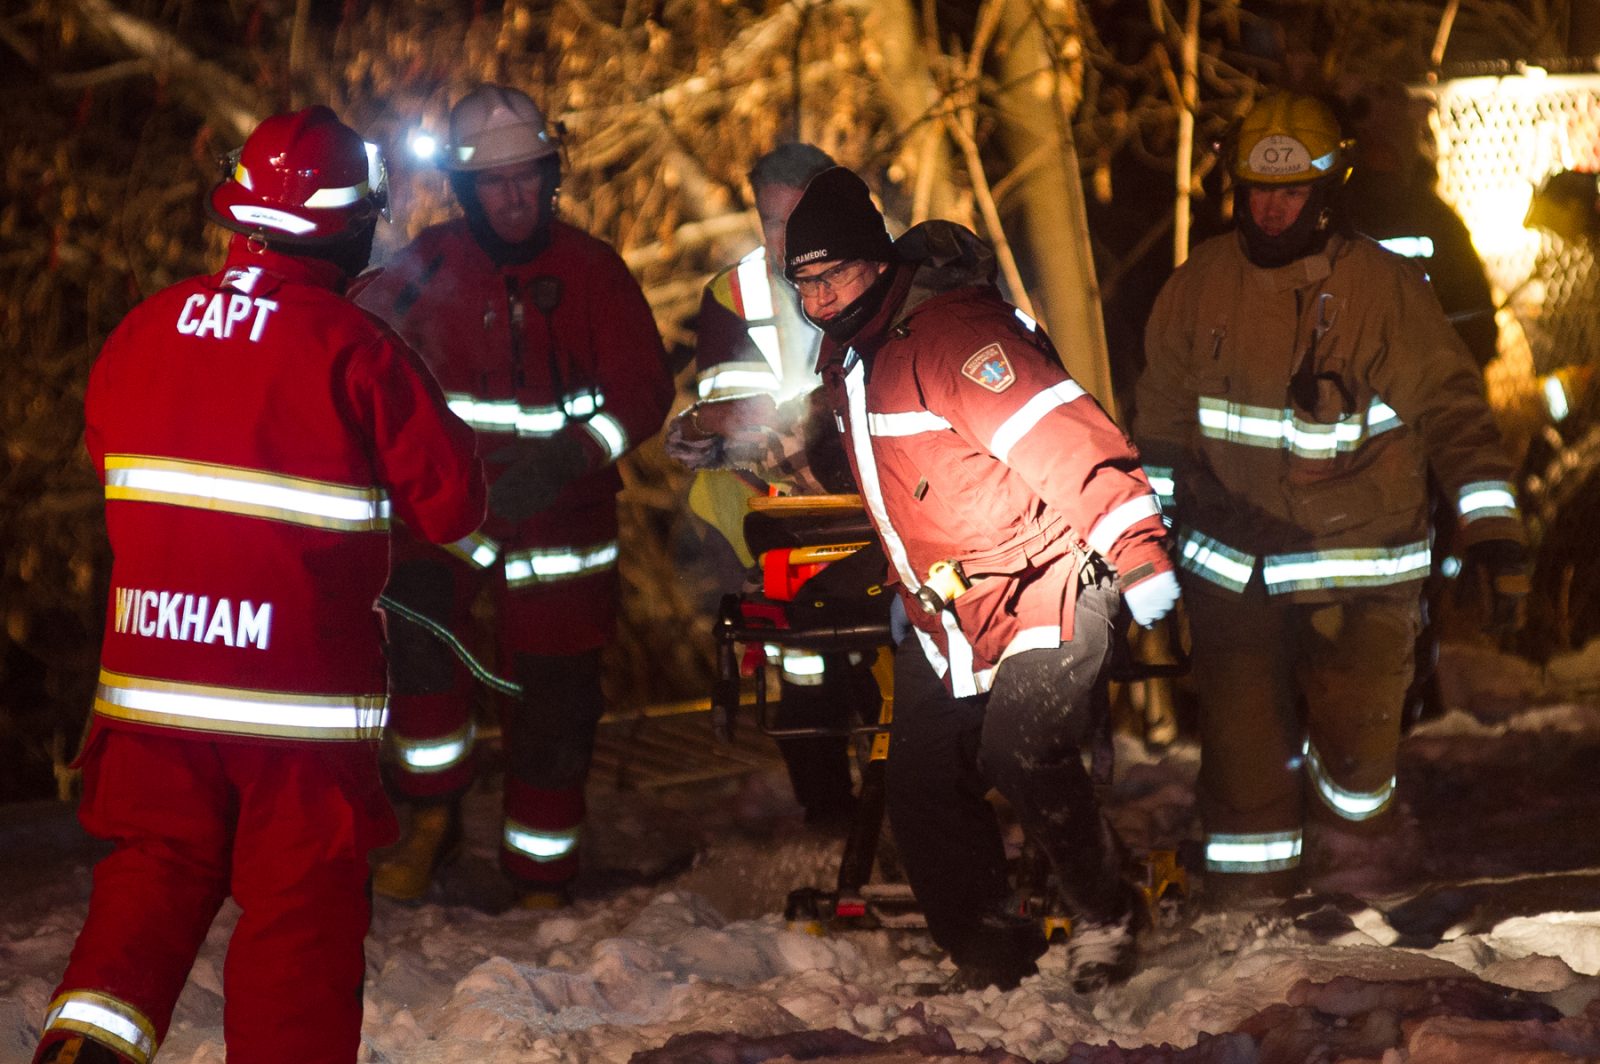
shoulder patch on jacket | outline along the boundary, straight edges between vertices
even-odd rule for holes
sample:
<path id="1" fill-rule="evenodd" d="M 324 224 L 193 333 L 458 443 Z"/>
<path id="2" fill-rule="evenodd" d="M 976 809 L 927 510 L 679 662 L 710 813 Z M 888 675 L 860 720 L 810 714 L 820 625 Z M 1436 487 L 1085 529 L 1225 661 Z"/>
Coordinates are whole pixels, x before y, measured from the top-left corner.
<path id="1" fill-rule="evenodd" d="M 994 393 L 1003 392 L 1016 382 L 1016 375 L 999 343 L 991 343 L 968 358 L 962 367 L 962 375 Z"/>

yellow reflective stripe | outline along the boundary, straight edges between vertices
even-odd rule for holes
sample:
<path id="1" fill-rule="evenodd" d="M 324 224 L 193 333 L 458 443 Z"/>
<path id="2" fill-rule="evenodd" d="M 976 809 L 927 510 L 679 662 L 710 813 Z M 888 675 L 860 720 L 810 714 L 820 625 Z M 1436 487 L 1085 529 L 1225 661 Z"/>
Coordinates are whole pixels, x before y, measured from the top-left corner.
<path id="1" fill-rule="evenodd" d="M 1102 554 L 1107 554 L 1121 536 L 1132 526 L 1145 518 L 1160 515 L 1162 509 L 1155 495 L 1143 495 L 1120 505 L 1097 521 L 1087 538 L 1088 546 Z"/>
<path id="2" fill-rule="evenodd" d="M 1145 465 L 1144 471 L 1153 491 L 1157 496 L 1164 510 L 1172 510 L 1175 500 L 1175 475 L 1172 467 Z"/>
<path id="3" fill-rule="evenodd" d="M 557 405 L 522 406 L 514 400 L 480 400 L 468 395 L 448 393 L 446 402 L 452 412 L 476 430 L 487 432 L 510 432 L 518 435 L 541 437 L 555 434 L 566 426 L 568 418 L 566 411 Z"/>
<path id="4" fill-rule="evenodd" d="M 487 568 L 498 559 L 501 547 L 496 541 L 485 535 L 476 532 L 444 546 L 447 552 L 479 568 Z"/>
<path id="5" fill-rule="evenodd" d="M 124 675 L 101 669 L 94 706 L 96 712 L 111 719 L 201 731 L 291 739 L 356 740 L 378 739 L 387 719 L 387 695 L 325 694 L 298 694 L 202 685 Z"/>
<path id="6" fill-rule="evenodd" d="M 1263 565 L 1263 577 L 1270 594 L 1326 588 L 1386 586 L 1421 579 L 1427 575 L 1431 565 L 1431 549 L 1425 540 L 1393 547 L 1377 548 L 1349 548 L 1266 556 Z"/>
<path id="7" fill-rule="evenodd" d="M 1001 462 L 1007 461 L 1010 450 L 1052 410 L 1072 402 L 1086 394 L 1084 389 L 1074 381 L 1068 380 L 1060 382 L 1033 395 L 996 430 L 990 442 L 989 451 Z"/>
<path id="8" fill-rule="evenodd" d="M 1466 484 L 1460 489 L 1458 497 L 1458 508 L 1463 520 L 1467 522 L 1490 517 L 1518 517 L 1518 508 L 1512 484 L 1505 481 L 1482 481 Z"/>
<path id="9" fill-rule="evenodd" d="M 1304 746 L 1307 769 L 1317 794 L 1332 811 L 1347 821 L 1360 822 L 1381 814 L 1393 799 L 1398 781 L 1394 775 L 1373 791 L 1355 791 L 1342 787 L 1332 779 L 1319 753 L 1308 741 Z"/>
<path id="10" fill-rule="evenodd" d="M 475 730 L 470 722 L 466 726 L 447 736 L 430 739 L 407 739 L 391 729 L 385 734 L 395 756 L 409 773 L 423 775 L 445 771 L 465 761 L 472 748 Z"/>
<path id="11" fill-rule="evenodd" d="M 781 670 L 784 679 L 799 686 L 818 686 L 824 681 L 825 661 L 821 654 L 784 647 L 780 652 Z"/>
<path id="12" fill-rule="evenodd" d="M 1249 446 L 1286 449 L 1301 457 L 1327 458 L 1358 449 L 1367 439 L 1401 425 L 1398 414 L 1378 397 L 1373 397 L 1364 414 L 1349 414 L 1332 423 L 1307 422 L 1290 410 L 1233 403 L 1219 398 L 1200 396 L 1197 415 L 1202 436 Z"/>
<path id="13" fill-rule="evenodd" d="M 1193 530 L 1185 530 L 1181 537 L 1179 562 L 1183 568 L 1232 591 L 1243 592 L 1254 570 L 1255 558 Z"/>
<path id="14" fill-rule="evenodd" d="M 583 422 L 584 428 L 593 436 L 606 452 L 608 461 L 613 462 L 618 461 L 628 450 L 628 438 L 625 430 L 619 421 L 609 413 L 600 412 Z"/>
<path id="15" fill-rule="evenodd" d="M 751 362 L 727 362 L 710 368 L 700 374 L 697 381 L 698 398 L 705 399 L 752 392 L 775 392 L 780 384 L 777 374 L 768 365 Z"/>
<path id="16" fill-rule="evenodd" d="M 520 436 L 547 437 L 560 432 L 574 419 L 583 424 L 615 458 L 626 450 L 626 434 L 620 423 L 611 415 L 598 412 L 604 407 L 604 395 L 597 390 L 589 389 L 567 395 L 559 404 L 525 406 L 512 399 L 483 400 L 466 393 L 446 393 L 446 401 L 451 411 L 477 431 L 513 433 Z"/>
<path id="17" fill-rule="evenodd" d="M 64 992 L 52 1002 L 45 1017 L 44 1032 L 69 1031 L 86 1036 L 129 1058 L 135 1064 L 149 1064 L 157 1049 L 157 1040 L 153 1024 L 142 1012 L 125 1002 L 102 992 L 81 989 Z"/>
<path id="18" fill-rule="evenodd" d="M 391 506 L 383 489 L 307 479 L 233 466 L 141 456 L 114 454 L 105 456 L 105 497 L 109 500 L 160 503 L 288 522 L 329 530 L 356 532 L 381 531 L 389 529 Z"/>
<path id="19" fill-rule="evenodd" d="M 309 208 L 333 208 L 351 205 L 370 193 L 370 184 L 364 180 L 356 185 L 339 188 L 326 188 L 316 190 L 302 205 Z"/>
<path id="20" fill-rule="evenodd" d="M 1300 830 L 1252 833 L 1211 833 L 1206 836 L 1205 861 L 1208 870 L 1225 873 L 1266 873 L 1293 868 L 1299 865 L 1303 846 L 1303 836 Z"/>
<path id="21" fill-rule="evenodd" d="M 537 831 L 509 819 L 505 822 L 503 840 L 506 848 L 537 862 L 550 862 L 566 856 L 576 850 L 580 830 L 576 828 L 559 831 Z"/>
<path id="22" fill-rule="evenodd" d="M 505 557 L 505 572 L 508 587 L 514 588 L 537 583 L 548 583 L 585 576 L 614 567 L 618 554 L 618 543 L 613 540 L 592 547 L 582 548 L 539 548 L 509 552 Z"/>

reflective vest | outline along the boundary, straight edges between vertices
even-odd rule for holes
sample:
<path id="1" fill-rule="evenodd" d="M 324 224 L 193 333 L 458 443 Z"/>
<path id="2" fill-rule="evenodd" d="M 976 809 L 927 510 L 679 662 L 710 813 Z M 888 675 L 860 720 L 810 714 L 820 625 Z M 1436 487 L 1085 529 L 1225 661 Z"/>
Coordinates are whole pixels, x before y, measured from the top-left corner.
<path id="1" fill-rule="evenodd" d="M 758 246 L 733 266 L 718 273 L 705 287 L 696 326 L 696 390 L 698 399 L 710 399 L 761 392 L 770 393 L 781 400 L 816 386 L 815 363 L 821 333 L 803 317 L 794 288 L 768 272 L 764 249 Z"/>

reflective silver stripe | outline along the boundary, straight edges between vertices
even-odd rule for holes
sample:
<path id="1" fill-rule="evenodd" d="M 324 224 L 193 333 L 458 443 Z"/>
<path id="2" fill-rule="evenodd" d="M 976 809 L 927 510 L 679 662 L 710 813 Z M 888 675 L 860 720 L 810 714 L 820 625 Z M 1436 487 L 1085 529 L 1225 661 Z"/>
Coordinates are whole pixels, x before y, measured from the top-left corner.
<path id="1" fill-rule="evenodd" d="M 584 428 L 597 440 L 605 451 L 609 462 L 617 462 L 628 450 L 628 441 L 626 431 L 618 420 L 609 413 L 600 412 L 582 423 Z"/>
<path id="2" fill-rule="evenodd" d="M 618 541 L 612 540 L 592 547 L 550 548 L 538 548 L 508 552 L 505 557 L 506 586 L 514 588 L 539 583 L 549 583 L 586 576 L 613 568 L 618 555 Z"/>
<path id="3" fill-rule="evenodd" d="M 910 564 L 903 541 L 888 518 L 873 452 L 865 401 L 864 367 L 852 348 L 846 355 L 846 370 L 847 414 L 852 432 L 851 437 L 863 498 L 883 541 L 886 552 L 905 586 L 913 593 L 922 585 L 920 580 Z"/>
<path id="4" fill-rule="evenodd" d="M 780 332 L 775 324 L 750 325 L 747 329 L 747 335 L 772 368 L 773 376 L 779 376 L 782 357 Z"/>
<path id="5" fill-rule="evenodd" d="M 1518 517 L 1518 509 L 1514 491 L 1510 483 L 1503 481 L 1483 481 L 1465 484 L 1459 491 L 1458 509 L 1465 522 L 1492 517 Z"/>
<path id="6" fill-rule="evenodd" d="M 1263 561 L 1263 577 L 1269 594 L 1328 588 L 1385 586 L 1424 578 L 1431 566 L 1431 550 L 1426 540 L 1394 547 L 1333 549 L 1284 555 L 1269 555 Z"/>
<path id="7" fill-rule="evenodd" d="M 1184 530 L 1181 537 L 1181 549 L 1180 566 L 1229 590 L 1243 592 L 1254 570 L 1255 558 L 1251 555 L 1241 552 L 1193 530 Z"/>
<path id="8" fill-rule="evenodd" d="M 1251 446 L 1287 449 L 1301 457 L 1324 458 L 1358 449 L 1367 439 L 1401 425 L 1398 413 L 1374 395 L 1364 414 L 1349 414 L 1332 423 L 1307 422 L 1288 409 L 1278 409 L 1233 403 L 1222 399 L 1203 396 L 1198 399 L 1197 414 L 1202 436 Z"/>
<path id="9" fill-rule="evenodd" d="M 1304 747 L 1308 772 L 1318 795 L 1331 810 L 1347 821 L 1362 822 L 1380 814 L 1388 807 L 1394 795 L 1397 783 L 1396 777 L 1391 775 L 1389 779 L 1375 790 L 1363 792 L 1346 789 L 1332 779 L 1319 753 L 1308 741 Z"/>
<path id="10" fill-rule="evenodd" d="M 704 372 L 697 380 L 697 395 L 702 399 L 753 392 L 775 392 L 780 384 L 778 376 L 769 366 L 752 363 L 723 363 Z"/>
<path id="11" fill-rule="evenodd" d="M 1085 395 L 1085 390 L 1074 381 L 1065 380 L 1043 390 L 1033 396 L 1001 424 L 992 437 L 989 447 L 992 454 L 1002 462 L 1007 460 L 1011 449 L 1053 409 L 1071 402 Z"/>
<path id="12" fill-rule="evenodd" d="M 388 496 L 380 489 L 287 476 L 246 468 L 150 457 L 112 454 L 105 457 L 105 496 L 108 501 L 138 501 L 187 507 L 288 522 L 333 531 L 356 532 L 382 531 L 389 528 L 391 508 Z"/>
<path id="13" fill-rule="evenodd" d="M 457 393 L 446 393 L 447 404 L 451 411 L 476 430 L 488 432 L 513 432 L 520 435 L 539 436 L 552 435 L 565 427 L 567 416 L 564 410 L 554 405 L 524 408 L 514 400 L 479 400 L 474 397 Z"/>
<path id="14" fill-rule="evenodd" d="M 763 249 L 757 248 L 740 260 L 736 268 L 736 275 L 743 314 L 746 321 L 761 321 L 770 319 L 775 315 Z"/>
<path id="15" fill-rule="evenodd" d="M 1387 250 L 1403 257 L 1412 258 L 1431 258 L 1434 253 L 1434 244 L 1432 238 L 1427 236 L 1398 236 L 1380 239 L 1378 243 Z"/>
<path id="16" fill-rule="evenodd" d="M 371 187 L 364 181 L 349 187 L 317 189 L 304 203 L 304 207 L 318 209 L 334 208 L 353 204 L 369 193 Z"/>
<path id="17" fill-rule="evenodd" d="M 1037 626 L 1023 629 L 1016 634 L 1001 655 L 1001 662 L 1015 654 L 1038 649 L 1055 649 L 1061 646 L 1061 630 L 1059 625 L 1052 626 Z"/>
<path id="18" fill-rule="evenodd" d="M 589 390 L 570 394 L 563 400 L 562 405 L 564 411 L 569 417 L 579 419 L 593 417 L 604 404 L 604 396 L 596 390 Z"/>
<path id="19" fill-rule="evenodd" d="M 818 686 L 824 681 L 825 660 L 820 654 L 788 648 L 783 648 L 780 652 L 781 669 L 783 678 L 798 686 Z"/>
<path id="20" fill-rule="evenodd" d="M 464 762 L 472 749 L 474 738 L 473 726 L 470 722 L 465 727 L 450 735 L 435 739 L 419 740 L 407 739 L 391 729 L 385 735 L 395 755 L 410 774 L 426 775 L 445 771 Z"/>
<path id="21" fill-rule="evenodd" d="M 503 843 L 506 848 L 540 863 L 550 862 L 569 855 L 577 848 L 579 829 L 575 828 L 559 831 L 537 831 L 508 819 L 504 826 Z"/>
<path id="22" fill-rule="evenodd" d="M 1175 500 L 1175 481 L 1174 470 L 1170 467 L 1146 465 L 1144 471 L 1152 489 L 1158 497 L 1163 509 L 1172 510 Z"/>
<path id="23" fill-rule="evenodd" d="M 928 410 L 918 410 L 894 413 L 868 413 L 867 418 L 867 428 L 871 435 L 878 437 L 902 437 L 928 432 L 936 432 L 950 429 L 952 425 L 944 418 Z"/>
<path id="24" fill-rule="evenodd" d="M 1300 830 L 1275 832 L 1247 833 L 1213 833 L 1207 835 L 1205 850 L 1206 866 L 1208 870 L 1225 873 L 1266 873 L 1298 867 L 1303 847 L 1303 836 Z"/>
<path id="25" fill-rule="evenodd" d="M 501 548 L 499 544 L 488 536 L 476 532 L 444 546 L 444 550 L 481 569 L 493 565 L 499 556 Z"/>
<path id="26" fill-rule="evenodd" d="M 1036 320 L 1019 308 L 1014 308 L 1014 313 L 1016 317 L 1025 327 L 1030 332 L 1036 332 L 1038 329 L 1038 324 Z"/>
<path id="27" fill-rule="evenodd" d="M 45 1017 L 43 1032 L 70 1031 L 90 1037 L 128 1058 L 136 1064 L 147 1064 L 155 1054 L 157 1042 L 153 1024 L 142 1012 L 125 1002 L 105 993 L 82 989 L 64 992 L 52 1002 Z"/>
<path id="28" fill-rule="evenodd" d="M 1161 514 L 1160 504 L 1154 495 L 1143 495 L 1120 505 L 1098 520 L 1086 540 L 1090 547 L 1103 555 L 1109 553 L 1111 548 L 1128 529 L 1145 518 Z"/>
<path id="29" fill-rule="evenodd" d="M 210 686 L 127 676 L 101 669 L 94 710 L 109 718 L 195 730 L 270 737 L 333 740 L 377 740 L 388 718 L 386 695 L 296 694 Z"/>

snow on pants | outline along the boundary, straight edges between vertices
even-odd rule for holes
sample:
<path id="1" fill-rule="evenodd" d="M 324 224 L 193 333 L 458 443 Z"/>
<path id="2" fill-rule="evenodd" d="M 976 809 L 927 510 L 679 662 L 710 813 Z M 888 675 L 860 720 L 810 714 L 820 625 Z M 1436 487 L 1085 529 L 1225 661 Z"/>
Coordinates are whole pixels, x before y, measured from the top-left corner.
<path id="1" fill-rule="evenodd" d="M 1075 916 L 1095 923 L 1126 915 L 1130 896 L 1122 877 L 1122 849 L 1102 814 L 1081 755 L 1094 730 L 1093 693 L 1112 651 L 1112 620 L 1119 606 L 1117 593 L 1109 587 L 1085 587 L 1078 598 L 1074 639 L 1057 649 L 1028 651 L 1001 664 L 989 694 L 960 698 L 951 695 L 911 639 L 899 646 L 895 660 L 895 711 L 887 769 L 887 811 L 902 862 L 933 937 L 957 964 L 1017 970 L 1043 949 L 1036 927 L 1022 932 L 995 916 L 1015 909 L 1002 838 L 994 809 L 984 797 L 992 785 L 1010 802 L 1029 838 L 1050 857 L 1064 900 Z"/>
<path id="2" fill-rule="evenodd" d="M 381 785 L 375 744 L 218 741 L 96 726 L 85 753 L 80 821 L 92 835 L 113 841 L 115 848 L 96 865 L 89 910 L 51 1007 L 42 1046 L 72 1031 L 87 1034 L 140 1064 L 149 1060 L 167 1031 L 176 1001 L 215 916 L 230 893 L 241 911 L 223 964 L 224 1030 L 229 1064 L 353 1064 L 359 1052 L 364 971 L 363 942 L 370 920 L 368 852 L 393 840 L 396 822 Z"/>
<path id="3" fill-rule="evenodd" d="M 1192 636 L 1191 668 L 1200 707 L 1202 751 L 1198 793 L 1205 830 L 1208 890 L 1283 893 L 1295 885 L 1307 816 L 1353 831 L 1382 831 L 1390 822 L 1404 696 L 1412 675 L 1421 608 L 1416 592 L 1351 594 L 1335 603 L 1299 604 L 1267 596 L 1259 572 L 1242 594 L 1225 593 L 1189 576 L 1183 583 Z"/>
<path id="4" fill-rule="evenodd" d="M 438 622 L 463 649 L 474 645 L 474 603 L 487 588 L 495 625 L 495 658 L 484 667 L 520 685 L 523 695 L 496 699 L 503 726 L 506 772 L 503 787 L 504 822 L 500 860 L 508 875 L 544 887 L 565 884 L 576 876 L 579 865 L 578 838 L 585 811 L 584 789 L 602 709 L 601 648 L 614 624 L 617 581 L 614 569 L 551 584 L 508 590 L 501 567 L 481 570 L 430 547 L 425 555 L 408 550 L 397 554 L 386 595 Z M 451 799 L 463 793 L 474 778 L 473 701 L 482 688 L 445 639 L 391 612 L 389 620 L 391 703 L 388 733 L 392 785 L 405 798 L 421 801 Z"/>

